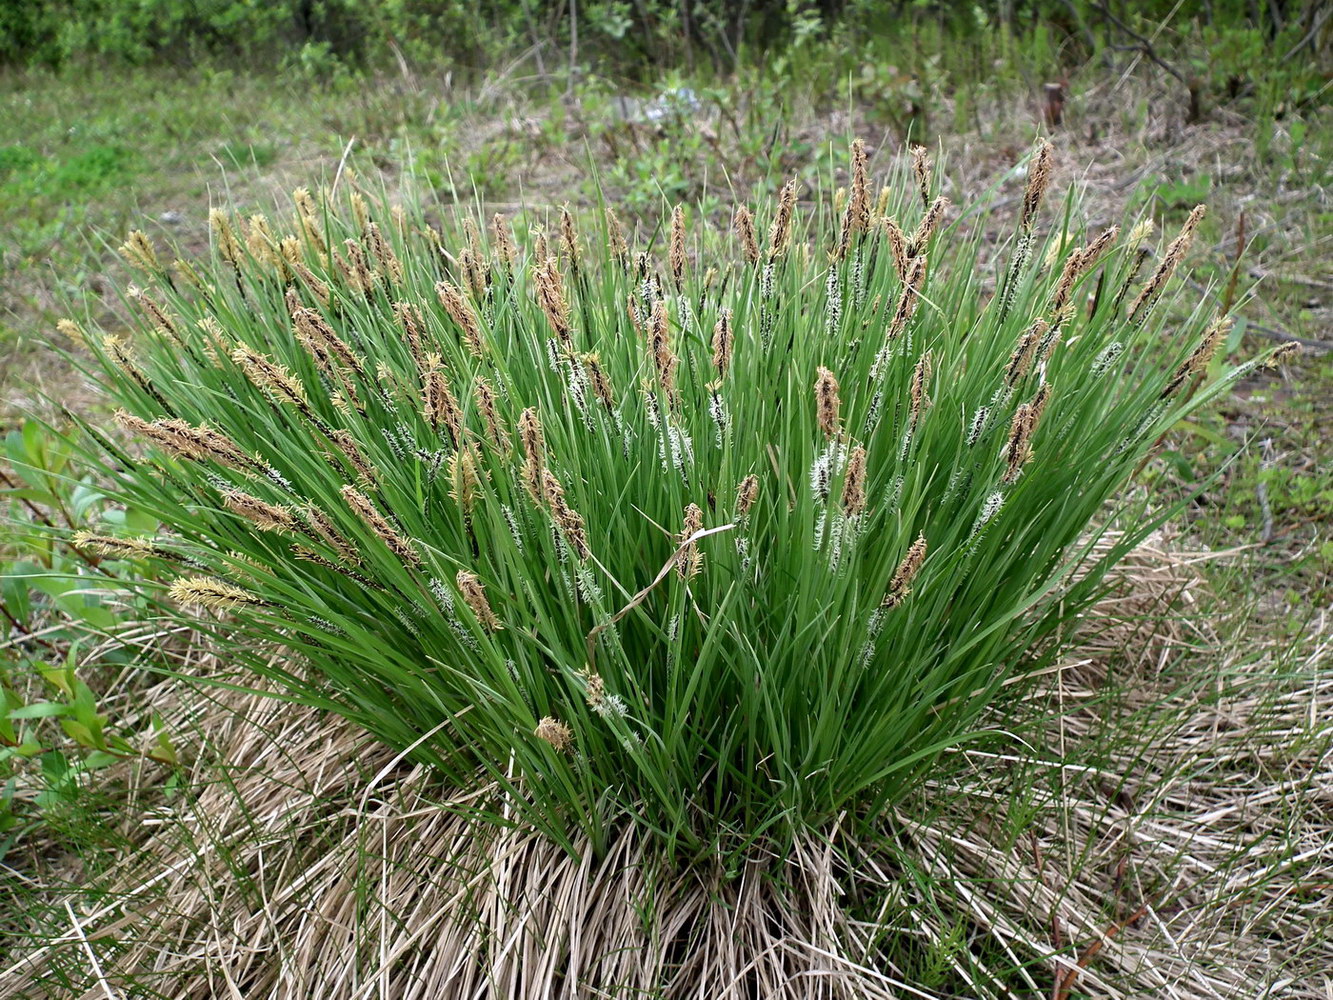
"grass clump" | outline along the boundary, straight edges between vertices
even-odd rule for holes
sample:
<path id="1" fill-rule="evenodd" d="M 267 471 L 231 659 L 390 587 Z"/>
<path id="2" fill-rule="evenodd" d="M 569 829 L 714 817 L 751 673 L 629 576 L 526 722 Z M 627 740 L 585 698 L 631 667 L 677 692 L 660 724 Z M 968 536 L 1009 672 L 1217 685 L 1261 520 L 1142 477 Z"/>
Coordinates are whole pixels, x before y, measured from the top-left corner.
<path id="1" fill-rule="evenodd" d="M 466 788 L 485 774 L 504 794 L 467 807 L 602 849 L 617 817 L 629 815 L 677 856 L 737 859 L 753 846 L 834 821 L 873 821 L 951 747 L 981 737 L 980 715 L 1057 646 L 1064 629 L 1097 593 L 1101 574 L 1154 526 L 1141 505 L 1119 512 L 1131 528 L 1112 545 L 1093 544 L 1118 515 L 1116 497 L 1168 428 L 1262 358 L 1203 384 L 1227 322 L 1171 298 L 1201 208 L 1153 259 L 1147 224 L 1085 236 L 1044 222 L 1050 146 L 1033 154 L 1015 238 L 997 251 L 982 238 L 991 222 L 983 201 L 961 216 L 937 193 L 924 149 L 896 163 L 877 189 L 862 144 L 853 144 L 850 190 L 809 212 L 793 182 L 769 209 L 738 206 L 725 232 L 689 220 L 680 206 L 648 240 L 624 232 L 612 212 L 584 229 L 569 211 L 523 239 L 503 217 L 442 234 L 418 207 L 378 204 L 344 177 L 340 194 L 296 192 L 290 216 L 242 222 L 214 213 L 212 261 L 170 265 L 138 234 L 122 250 L 152 287 L 129 290 L 138 325 L 131 338 L 89 336 L 98 374 L 144 454 L 94 427 L 114 489 L 168 529 L 133 543 L 163 566 L 162 602 L 297 701 L 341 713 Z"/>

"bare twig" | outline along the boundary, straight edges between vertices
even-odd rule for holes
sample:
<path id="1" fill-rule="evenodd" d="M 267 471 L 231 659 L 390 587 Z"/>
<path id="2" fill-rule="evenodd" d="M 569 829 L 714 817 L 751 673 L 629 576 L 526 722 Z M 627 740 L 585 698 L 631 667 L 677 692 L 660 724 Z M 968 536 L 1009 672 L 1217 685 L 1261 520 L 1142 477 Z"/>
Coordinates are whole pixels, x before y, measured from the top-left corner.
<path id="1" fill-rule="evenodd" d="M 1135 40 L 1139 44 L 1122 47 L 1126 49 L 1139 51 L 1145 56 L 1183 84 L 1189 85 L 1186 77 L 1178 70 L 1159 56 L 1148 38 L 1136 32 L 1112 13 L 1104 4 L 1094 2 L 1090 5 L 1122 32 Z"/>

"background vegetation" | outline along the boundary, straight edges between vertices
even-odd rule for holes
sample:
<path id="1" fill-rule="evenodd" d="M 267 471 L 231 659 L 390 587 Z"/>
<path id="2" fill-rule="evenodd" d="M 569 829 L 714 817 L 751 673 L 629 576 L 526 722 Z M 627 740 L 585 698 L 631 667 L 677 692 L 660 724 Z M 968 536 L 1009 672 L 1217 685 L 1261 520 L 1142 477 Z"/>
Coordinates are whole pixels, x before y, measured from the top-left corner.
<path id="1" fill-rule="evenodd" d="M 450 0 L 394 0 L 373 5 L 347 0 L 202 0 L 42 0 L 7 6 L 0 16 L 0 64 L 59 67 L 94 60 L 109 64 L 193 67 L 207 61 L 233 66 L 240 58 L 273 68 L 343 65 L 364 70 L 388 69 L 400 61 L 451 67 L 476 75 L 530 47 L 567 51 L 571 64 L 639 79 L 652 79 L 662 65 L 734 71 L 757 56 L 813 42 L 834 41 L 845 54 L 843 66 L 877 59 L 927 24 L 970 49 L 996 31 L 1038 37 L 1047 49 L 1030 70 L 1043 73 L 1137 43 L 1150 55 L 1159 26 L 1170 22 L 1173 33 L 1260 53 L 1266 46 L 1319 49 L 1328 20 L 1319 3 L 1302 0 L 1258 4 L 1243 0 L 1223 0 L 1187 6 L 1162 0 L 1131 4 L 1093 0 L 1013 0 L 998 4 L 852 0 L 634 0 L 590 0 L 543 4 L 528 0 L 507 0 L 479 5 Z M 1186 64 L 1191 76 L 1203 77 L 1203 66 Z"/>

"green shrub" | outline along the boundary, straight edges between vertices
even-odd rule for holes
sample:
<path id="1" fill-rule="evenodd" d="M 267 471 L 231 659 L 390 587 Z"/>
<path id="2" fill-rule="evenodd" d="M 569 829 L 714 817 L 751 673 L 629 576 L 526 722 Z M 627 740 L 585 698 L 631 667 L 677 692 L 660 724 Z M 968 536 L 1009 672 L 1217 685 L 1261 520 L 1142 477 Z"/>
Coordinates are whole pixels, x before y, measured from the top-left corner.
<path id="1" fill-rule="evenodd" d="M 739 206 L 729 230 L 691 225 L 679 207 L 644 251 L 627 244 L 612 213 L 581 233 L 569 213 L 516 248 L 510 224 L 497 216 L 486 244 L 473 220 L 442 236 L 418 208 L 371 204 L 355 189 L 319 202 L 298 191 L 294 217 L 237 225 L 216 212 L 212 262 L 166 268 L 140 233 L 123 250 L 158 287 L 131 293 L 135 337 L 88 338 L 134 447 L 90 427 L 105 447 L 106 477 L 133 508 L 152 511 L 167 532 L 104 542 L 160 561 L 164 614 L 182 614 L 291 698 L 344 714 L 466 789 L 485 776 L 505 791 L 465 806 L 537 824 L 559 838 L 574 825 L 600 843 L 610 820 L 627 813 L 679 851 L 727 853 L 844 815 L 870 820 L 922 778 L 948 748 L 985 735 L 978 717 L 1043 661 L 1097 590 L 1102 571 L 1157 522 L 1115 499 L 1163 432 L 1257 360 L 1198 391 L 1226 325 L 1167 291 L 1202 209 L 1151 263 L 1146 224 L 1085 238 L 1039 222 L 1051 151 L 1035 154 L 1016 237 L 998 250 L 983 237 L 995 227 L 982 201 L 961 218 L 934 190 L 924 153 L 896 166 L 877 199 L 859 143 L 840 223 L 823 205 L 808 213 L 793 182 L 759 221 Z M 1091 546 L 1119 512 L 1131 530 L 1101 558 Z"/>

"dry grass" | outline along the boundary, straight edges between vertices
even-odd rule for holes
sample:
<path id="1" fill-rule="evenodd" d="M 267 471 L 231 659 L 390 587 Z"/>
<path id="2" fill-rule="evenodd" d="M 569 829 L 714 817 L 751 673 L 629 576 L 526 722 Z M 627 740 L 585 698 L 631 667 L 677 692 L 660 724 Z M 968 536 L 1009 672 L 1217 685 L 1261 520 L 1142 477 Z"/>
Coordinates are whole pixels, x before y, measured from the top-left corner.
<path id="1" fill-rule="evenodd" d="M 1325 675 L 1331 636 L 1325 619 L 1301 663 L 1278 664 L 1272 653 L 1235 648 L 1224 664 L 1197 652 L 1228 647 L 1195 605 L 1204 588 L 1194 563 L 1212 554 L 1181 552 L 1160 538 L 1132 555 L 1079 656 L 1043 677 L 1034 698 L 1062 705 L 1045 745 L 958 752 L 959 767 L 901 808 L 874 854 L 840 840 L 836 831 L 727 879 L 705 860 L 685 871 L 659 872 L 631 827 L 602 859 L 574 859 L 536 833 L 479 827 L 442 803 L 425 770 L 407 765 L 342 721 L 256 695 L 169 686 L 180 722 L 197 728 L 191 799 L 144 810 L 133 852 L 80 892 L 48 891 L 49 911 L 0 973 L 0 997 L 346 998 L 511 997 L 888 998 L 968 996 L 1171 998 L 1332 997 L 1333 773 L 1329 771 L 1333 678 Z M 1183 666 L 1210 674 L 1204 683 L 1180 683 Z"/>

